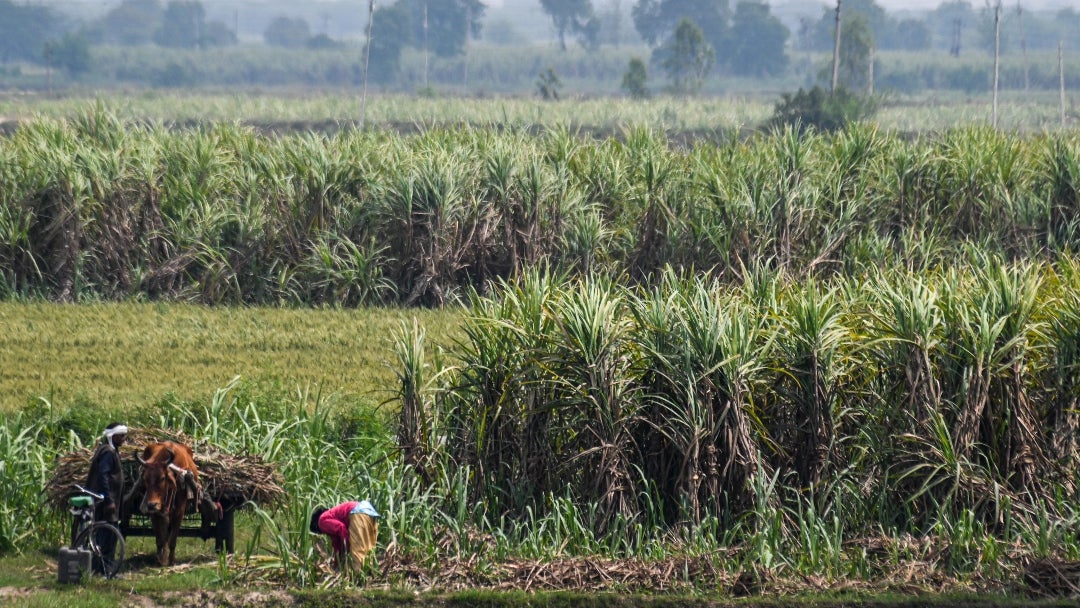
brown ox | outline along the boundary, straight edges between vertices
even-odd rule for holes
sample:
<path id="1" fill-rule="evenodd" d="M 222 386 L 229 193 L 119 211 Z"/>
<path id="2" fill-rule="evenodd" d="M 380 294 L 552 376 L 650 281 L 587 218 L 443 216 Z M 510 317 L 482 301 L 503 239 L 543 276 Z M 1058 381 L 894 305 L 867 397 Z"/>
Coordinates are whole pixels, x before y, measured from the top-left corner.
<path id="1" fill-rule="evenodd" d="M 145 492 L 139 510 L 150 517 L 156 539 L 157 559 L 160 565 L 175 565 L 175 548 L 183 519 L 190 505 L 194 505 L 199 495 L 198 482 L 198 471 L 193 458 L 193 452 L 189 446 L 169 441 L 147 445 L 139 459 L 143 466 L 141 484 Z"/>

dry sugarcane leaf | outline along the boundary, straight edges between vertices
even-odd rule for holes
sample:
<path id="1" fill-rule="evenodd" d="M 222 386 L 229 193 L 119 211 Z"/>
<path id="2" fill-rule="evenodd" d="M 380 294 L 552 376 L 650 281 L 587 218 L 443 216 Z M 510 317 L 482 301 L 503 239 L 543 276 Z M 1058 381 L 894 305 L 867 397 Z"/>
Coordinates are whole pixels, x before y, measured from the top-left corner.
<path id="1" fill-rule="evenodd" d="M 132 483 L 137 479 L 140 467 L 137 457 L 148 444 L 169 440 L 192 446 L 202 486 L 215 500 L 236 503 L 250 502 L 265 506 L 272 506 L 284 499 L 283 479 L 273 463 L 266 462 L 257 456 L 231 454 L 208 442 L 195 440 L 178 431 L 156 428 L 132 429 L 121 452 L 121 459 L 127 479 Z M 67 499 L 78 492 L 74 484 L 85 484 L 93 449 L 83 448 L 58 458 L 45 488 L 48 505 L 60 510 L 67 509 Z"/>

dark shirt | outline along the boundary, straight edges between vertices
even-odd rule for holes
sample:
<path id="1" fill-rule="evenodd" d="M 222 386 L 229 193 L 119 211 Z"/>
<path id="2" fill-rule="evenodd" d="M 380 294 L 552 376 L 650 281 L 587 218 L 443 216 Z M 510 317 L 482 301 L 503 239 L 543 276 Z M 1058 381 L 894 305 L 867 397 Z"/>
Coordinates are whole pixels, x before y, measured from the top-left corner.
<path id="1" fill-rule="evenodd" d="M 102 443 L 96 450 L 92 458 L 87 480 L 87 488 L 106 497 L 99 507 L 98 518 L 105 516 L 103 507 L 115 502 L 117 507 L 113 514 L 113 519 L 119 517 L 119 508 L 122 496 L 124 483 L 123 471 L 118 452 L 107 443 Z"/>

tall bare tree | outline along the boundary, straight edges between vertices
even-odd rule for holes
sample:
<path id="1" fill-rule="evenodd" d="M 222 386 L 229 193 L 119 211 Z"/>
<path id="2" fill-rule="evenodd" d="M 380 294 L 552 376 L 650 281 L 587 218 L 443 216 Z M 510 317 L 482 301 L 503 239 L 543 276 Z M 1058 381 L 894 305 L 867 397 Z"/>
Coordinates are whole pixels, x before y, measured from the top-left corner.
<path id="1" fill-rule="evenodd" d="M 1059 101 L 1060 123 L 1063 129 L 1066 125 L 1065 102 L 1065 87 L 1064 66 L 1063 55 L 1064 57 L 1063 46 L 1063 42 L 1059 40 L 1058 52 L 1059 86 Z"/>
<path id="2" fill-rule="evenodd" d="M 998 98 L 999 84 L 1000 62 L 1000 21 L 1002 6 L 1002 0 L 996 0 L 993 6 L 994 36 L 994 54 L 993 77 L 992 112 L 992 126 L 996 129 L 998 125 Z M 987 2 L 989 6 L 989 0 Z"/>
<path id="3" fill-rule="evenodd" d="M 1026 94 L 1029 90 L 1030 86 L 1029 67 L 1027 55 L 1026 34 L 1023 19 L 1023 10 L 1020 1 L 1017 0 L 1017 8 L 1016 8 L 1020 33 L 1020 45 L 1022 54 L 1024 81 L 1024 88 Z"/>
<path id="4" fill-rule="evenodd" d="M 360 120 L 360 127 L 363 128 L 366 116 L 366 98 L 368 77 L 370 62 L 370 55 L 374 9 L 375 0 L 369 0 L 369 10 L 367 34 L 365 43 L 364 64 Z"/>
<path id="5" fill-rule="evenodd" d="M 842 0 L 837 0 L 835 15 L 834 42 L 832 72 L 831 89 L 834 93 L 838 87 L 839 71 L 841 27 Z"/>

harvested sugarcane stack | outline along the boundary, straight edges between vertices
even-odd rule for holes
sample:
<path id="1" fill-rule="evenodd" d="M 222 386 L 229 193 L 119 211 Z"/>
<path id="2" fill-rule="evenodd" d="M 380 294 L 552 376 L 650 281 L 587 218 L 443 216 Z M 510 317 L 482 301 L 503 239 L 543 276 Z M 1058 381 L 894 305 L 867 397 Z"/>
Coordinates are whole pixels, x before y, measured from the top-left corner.
<path id="1" fill-rule="evenodd" d="M 204 490 L 215 500 L 238 504 L 250 502 L 264 506 L 273 506 L 285 497 L 281 475 L 273 465 L 256 456 L 231 454 L 210 443 L 197 441 L 180 432 L 157 428 L 133 429 L 121 450 L 121 458 L 129 488 L 138 477 L 140 468 L 138 457 L 147 445 L 160 441 L 173 441 L 191 446 Z M 45 489 L 49 505 L 60 510 L 66 509 L 68 497 L 78 493 L 75 484 L 85 484 L 93 447 L 80 449 L 58 458 Z"/>

